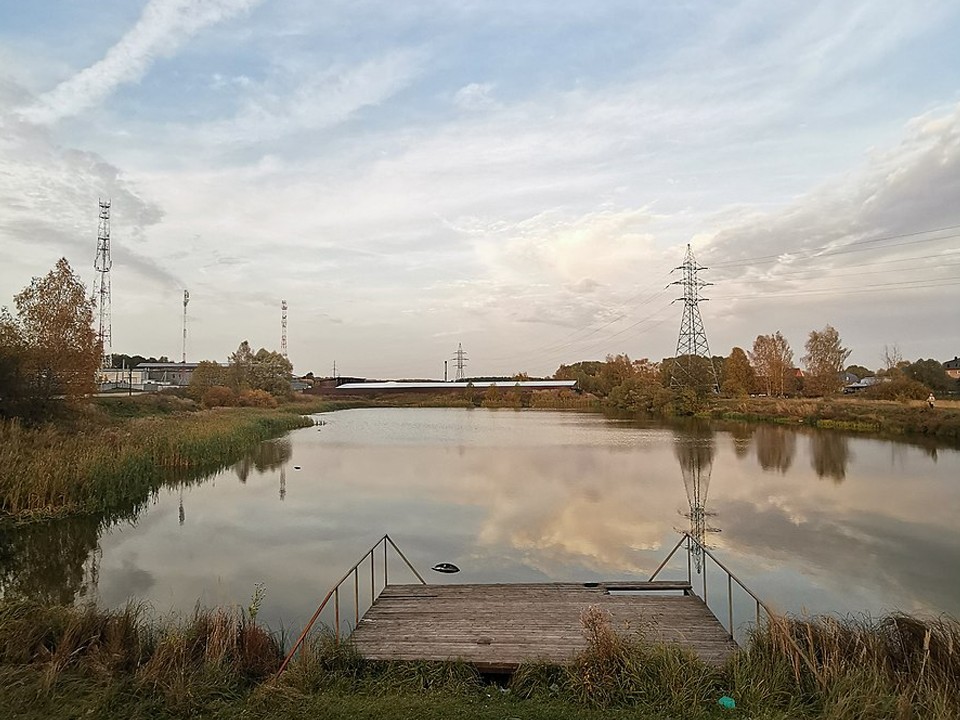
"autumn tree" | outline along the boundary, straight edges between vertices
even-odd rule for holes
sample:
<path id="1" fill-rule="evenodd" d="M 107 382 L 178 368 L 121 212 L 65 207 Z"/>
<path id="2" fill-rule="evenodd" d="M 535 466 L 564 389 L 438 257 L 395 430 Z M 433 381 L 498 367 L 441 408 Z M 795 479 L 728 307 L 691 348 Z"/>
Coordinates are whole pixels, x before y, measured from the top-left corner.
<path id="1" fill-rule="evenodd" d="M 202 400 L 207 390 L 212 387 L 231 385 L 231 369 L 213 361 L 201 361 L 191 375 L 188 392 L 191 397 L 198 401 Z"/>
<path id="2" fill-rule="evenodd" d="M 744 397 L 752 392 L 756 385 L 756 374 L 744 350 L 739 347 L 733 347 L 730 356 L 725 359 L 723 365 L 723 377 L 722 390 L 725 395 Z"/>
<path id="3" fill-rule="evenodd" d="M 292 364 L 282 354 L 262 348 L 255 353 L 245 339 L 229 358 L 229 374 L 230 384 L 237 393 L 252 389 L 265 391 L 275 395 L 285 395 L 290 393 L 290 378 L 292 371 Z"/>
<path id="4" fill-rule="evenodd" d="M 92 326 L 94 301 L 87 296 L 85 288 L 65 258 L 61 258 L 52 271 L 42 278 L 34 278 L 30 285 L 14 298 L 17 311 L 17 326 L 22 347 L 22 368 L 25 392 L 34 401 L 43 403 L 59 395 L 71 401 L 94 392 L 97 370 L 102 358 L 102 346 Z M 11 322 L 8 314 L 5 323 Z"/>
<path id="5" fill-rule="evenodd" d="M 838 331 L 828 323 L 821 331 L 811 331 L 805 345 L 807 353 L 802 359 L 807 369 L 804 388 L 806 394 L 815 396 L 831 394 L 839 391 L 842 385 L 841 373 L 845 363 L 851 352 L 842 346 Z"/>
<path id="6" fill-rule="evenodd" d="M 0 310 L 0 417 L 6 417 L 20 414 L 20 405 L 25 395 L 24 376 L 24 345 L 19 326 L 5 307 Z"/>
<path id="7" fill-rule="evenodd" d="M 953 383 L 951 379 L 946 373 L 941 363 L 934 359 L 920 359 L 903 367 L 903 372 L 906 377 L 922 384 L 936 392 L 945 392 L 951 390 Z"/>
<path id="8" fill-rule="evenodd" d="M 772 335 L 760 335 L 756 338 L 750 357 L 752 364 L 768 395 L 784 395 L 786 389 L 790 386 L 793 363 L 793 353 L 788 342 L 779 331 Z"/>

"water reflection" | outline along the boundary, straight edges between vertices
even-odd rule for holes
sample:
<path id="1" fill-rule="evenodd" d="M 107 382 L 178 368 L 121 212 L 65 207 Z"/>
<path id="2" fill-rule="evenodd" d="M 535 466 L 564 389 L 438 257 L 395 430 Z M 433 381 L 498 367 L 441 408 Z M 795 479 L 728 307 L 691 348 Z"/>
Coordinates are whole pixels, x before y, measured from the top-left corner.
<path id="1" fill-rule="evenodd" d="M 717 532 L 716 528 L 708 527 L 707 518 L 716 516 L 706 508 L 711 475 L 716 447 L 714 430 L 705 422 L 694 422 L 682 432 L 676 432 L 674 440 L 674 450 L 680 466 L 689 509 L 686 515 L 689 521 L 689 532 L 702 546 L 706 548 L 706 533 Z M 703 560 L 701 552 L 695 552 L 694 557 L 695 569 L 699 574 Z"/>
<path id="2" fill-rule="evenodd" d="M 261 443 L 253 450 L 232 466 L 234 472 L 241 483 L 245 483 L 253 470 L 260 474 L 277 469 L 288 463 L 292 455 L 292 447 L 288 438 L 283 438 Z"/>
<path id="3" fill-rule="evenodd" d="M 645 578 L 676 542 L 676 512 L 682 506 L 693 535 L 711 539 L 720 556 L 766 599 L 785 609 L 858 610 L 894 607 L 960 611 L 960 580 L 949 569 L 960 561 L 960 535 L 954 525 L 960 510 L 960 452 L 942 449 L 934 463 L 927 447 L 793 427 L 738 424 L 616 422 L 596 415 L 451 409 L 364 409 L 333 414 L 321 434 L 311 428 L 262 446 L 209 482 L 170 484 L 127 522 L 75 519 L 0 530 L 0 593 L 59 601 L 95 594 L 104 605 L 120 605 L 132 598 L 150 603 L 159 610 L 189 612 L 195 603 L 246 603 L 257 581 L 269 588 L 263 618 L 275 626 L 295 627 L 314 610 L 318 599 L 376 538 L 389 531 L 418 568 L 444 560 L 458 564 L 463 582 L 572 581 Z M 723 521 L 723 535 L 709 534 L 718 517 Z"/>
<path id="4" fill-rule="evenodd" d="M 837 485 L 845 480 L 847 465 L 850 460 L 850 454 L 849 438 L 841 433 L 825 431 L 815 431 L 810 439 L 811 447 L 811 464 L 820 479 L 826 477 L 832 479 Z"/>
<path id="5" fill-rule="evenodd" d="M 18 527 L 0 525 L 0 598 L 28 599 L 43 603 L 58 604 L 70 603 L 75 598 L 95 594 L 98 572 L 98 541 L 104 526 L 103 520 L 95 516 L 64 519 L 49 523 L 35 523 Z"/>
<path id="6" fill-rule="evenodd" d="M 763 470 L 777 470 L 784 474 L 789 470 L 792 464 L 796 449 L 797 430 L 775 425 L 758 425 L 754 434 L 757 461 Z"/>

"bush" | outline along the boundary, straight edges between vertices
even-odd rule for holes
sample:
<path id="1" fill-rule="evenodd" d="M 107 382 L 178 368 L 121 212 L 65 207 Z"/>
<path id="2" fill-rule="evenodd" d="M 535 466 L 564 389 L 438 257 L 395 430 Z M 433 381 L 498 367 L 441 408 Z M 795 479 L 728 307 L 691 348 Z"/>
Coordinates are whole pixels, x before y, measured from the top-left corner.
<path id="1" fill-rule="evenodd" d="M 893 400 L 900 401 L 925 399 L 930 391 L 926 386 L 916 380 L 905 378 L 900 378 L 886 382 L 881 382 L 871 386 L 862 392 L 862 397 L 877 400 Z"/>
<path id="2" fill-rule="evenodd" d="M 206 408 L 232 406 L 237 404 L 237 397 L 232 389 L 224 386 L 212 386 L 205 391 L 203 395 L 203 404 Z"/>
<path id="3" fill-rule="evenodd" d="M 255 390 L 245 390 L 240 393 L 237 400 L 237 404 L 244 407 L 277 408 L 277 400 L 269 393 L 263 390 L 253 389 Z"/>

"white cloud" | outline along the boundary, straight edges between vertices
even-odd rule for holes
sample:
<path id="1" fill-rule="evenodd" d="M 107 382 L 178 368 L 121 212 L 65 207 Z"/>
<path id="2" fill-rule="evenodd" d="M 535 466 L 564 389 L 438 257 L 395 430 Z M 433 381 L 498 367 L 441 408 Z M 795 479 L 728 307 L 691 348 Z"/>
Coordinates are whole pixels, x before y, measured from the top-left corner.
<path id="1" fill-rule="evenodd" d="M 490 109 L 498 104 L 493 95 L 494 83 L 471 83 L 460 88 L 455 94 L 453 98 L 453 103 L 460 109 L 466 111 L 478 111 Z"/>
<path id="2" fill-rule="evenodd" d="M 205 27 L 239 15 L 262 0 L 151 0 L 144 9 L 136 25 L 111 48 L 102 59 L 59 84 L 56 88 L 38 98 L 34 104 L 21 108 L 20 113 L 32 123 L 49 124 L 77 114 L 97 105 L 120 85 L 139 81 L 157 58 L 170 55 L 186 40 Z"/>

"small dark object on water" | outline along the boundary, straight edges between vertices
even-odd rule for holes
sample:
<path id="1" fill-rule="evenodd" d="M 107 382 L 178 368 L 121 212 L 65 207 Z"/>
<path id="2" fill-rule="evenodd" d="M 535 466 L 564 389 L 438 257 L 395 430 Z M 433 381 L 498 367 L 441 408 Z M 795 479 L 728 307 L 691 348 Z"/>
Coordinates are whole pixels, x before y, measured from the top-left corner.
<path id="1" fill-rule="evenodd" d="M 301 470 L 301 466 L 297 465 L 299 466 L 294 466 L 294 470 Z"/>
<path id="2" fill-rule="evenodd" d="M 432 570 L 438 572 L 447 574 L 451 574 L 455 573 L 460 572 L 460 568 L 453 564 L 445 562 L 441 562 L 433 566 Z"/>

